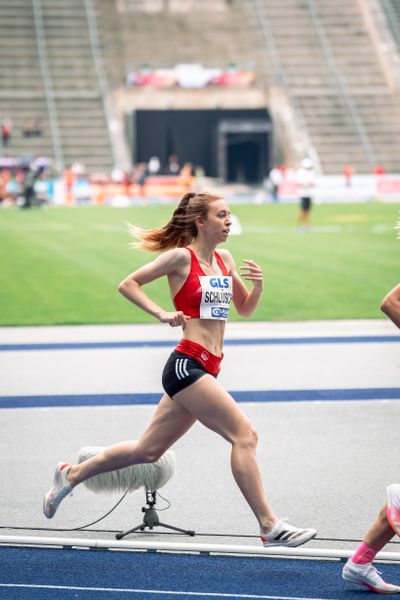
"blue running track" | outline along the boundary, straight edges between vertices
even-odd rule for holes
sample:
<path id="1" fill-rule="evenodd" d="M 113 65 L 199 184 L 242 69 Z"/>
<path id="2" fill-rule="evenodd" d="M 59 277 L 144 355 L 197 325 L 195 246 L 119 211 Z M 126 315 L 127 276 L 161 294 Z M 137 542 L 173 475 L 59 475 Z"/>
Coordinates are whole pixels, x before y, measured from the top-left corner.
<path id="1" fill-rule="evenodd" d="M 366 589 L 349 584 L 341 579 L 342 562 L 338 561 L 326 561 L 278 559 L 250 557 L 233 557 L 89 550 L 18 548 L 2 547 L 0 551 L 0 598 L 14 600 L 69 600 L 73 599 L 100 600 L 107 598 L 118 600 L 131 598 L 135 600 L 217 598 L 259 598 L 275 600 L 323 599 L 330 600 L 345 600 L 378 597 Z M 396 565 L 381 565 L 387 581 L 400 582 L 400 567 Z"/>

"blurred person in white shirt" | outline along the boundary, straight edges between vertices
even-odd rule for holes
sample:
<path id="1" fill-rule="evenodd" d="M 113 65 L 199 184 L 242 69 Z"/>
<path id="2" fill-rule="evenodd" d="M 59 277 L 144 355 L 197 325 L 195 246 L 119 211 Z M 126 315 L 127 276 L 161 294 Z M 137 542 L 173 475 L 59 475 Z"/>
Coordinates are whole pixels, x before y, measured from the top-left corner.
<path id="1" fill-rule="evenodd" d="M 316 182 L 316 176 L 311 159 L 305 158 L 302 162 L 300 167 L 296 174 L 296 182 L 298 186 L 298 194 L 300 202 L 300 206 L 297 220 L 298 230 L 303 231 L 308 230 L 310 225 L 310 215 Z"/>

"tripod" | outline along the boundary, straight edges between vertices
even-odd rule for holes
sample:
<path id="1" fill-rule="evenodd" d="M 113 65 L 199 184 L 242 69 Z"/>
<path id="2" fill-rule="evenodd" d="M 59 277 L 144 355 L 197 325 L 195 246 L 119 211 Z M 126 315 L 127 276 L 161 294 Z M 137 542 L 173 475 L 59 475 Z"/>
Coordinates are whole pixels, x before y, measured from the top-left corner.
<path id="1" fill-rule="evenodd" d="M 137 526 L 123 532 L 116 534 L 116 539 L 121 539 L 127 535 L 135 532 L 139 530 L 144 531 L 146 527 L 151 530 L 155 527 L 159 526 L 192 536 L 196 535 L 194 530 L 185 530 L 159 521 L 158 515 L 155 509 L 156 501 L 156 491 L 146 490 L 146 507 L 142 507 L 142 512 L 144 513 L 143 522 Z"/>

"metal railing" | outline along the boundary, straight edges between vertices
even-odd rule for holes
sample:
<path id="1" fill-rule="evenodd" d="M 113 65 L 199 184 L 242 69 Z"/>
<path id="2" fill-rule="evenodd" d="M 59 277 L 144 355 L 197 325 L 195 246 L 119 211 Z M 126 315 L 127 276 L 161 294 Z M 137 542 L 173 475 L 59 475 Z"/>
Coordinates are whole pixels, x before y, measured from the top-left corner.
<path id="1" fill-rule="evenodd" d="M 1 535 L 0 540 L 0 546 L 12 546 L 46 547 L 74 549 L 102 549 L 124 551 L 130 551 L 134 550 L 160 552 L 230 555 L 248 555 L 291 558 L 296 559 L 312 558 L 319 559 L 347 559 L 354 554 L 354 550 L 330 548 L 311 547 L 303 548 L 270 547 L 265 548 L 260 545 L 219 544 L 195 542 L 182 542 L 143 540 L 132 539 L 126 540 L 64 537 L 30 536 L 23 535 L 19 536 Z M 376 555 L 376 560 L 383 561 L 395 564 L 400 561 L 400 553 L 381 551 Z"/>
<path id="2" fill-rule="evenodd" d="M 91 47 L 91 51 L 97 80 L 101 97 L 103 110 L 106 122 L 112 156 L 114 165 L 118 162 L 116 158 L 118 154 L 116 137 L 111 129 L 113 120 L 113 116 L 110 111 L 107 104 L 107 97 L 109 90 L 108 83 L 103 63 L 102 54 L 99 38 L 95 8 L 92 0 L 84 0 L 86 15 L 88 24 L 89 36 Z"/>
<path id="3" fill-rule="evenodd" d="M 346 81 L 336 64 L 332 49 L 323 24 L 320 17 L 315 0 L 306 0 L 311 16 L 319 38 L 325 60 L 332 74 L 337 82 L 340 93 L 349 111 L 353 124 L 370 165 L 372 168 L 376 163 L 376 156 L 370 142 L 368 134 L 348 86 Z"/>
<path id="4" fill-rule="evenodd" d="M 395 4 L 392 0 L 381 0 L 385 12 L 392 31 L 394 37 L 400 51 L 400 6 L 397 1 Z"/>
<path id="5" fill-rule="evenodd" d="M 49 120 L 54 156 L 57 168 L 62 171 L 65 165 L 60 133 L 58 113 L 56 104 L 53 84 L 48 61 L 48 56 L 45 38 L 41 0 L 32 0 L 33 13 L 38 52 L 39 61 L 45 94 Z"/>
<path id="6" fill-rule="evenodd" d="M 266 49 L 273 69 L 274 79 L 274 83 L 285 88 L 296 120 L 299 131 L 305 147 L 305 153 L 312 159 L 314 167 L 317 172 L 321 172 L 321 163 L 317 152 L 309 137 L 303 112 L 295 96 L 290 93 L 290 85 L 285 70 L 280 59 L 278 47 L 277 47 L 274 34 L 269 22 L 269 18 L 266 11 L 265 0 L 252 0 L 257 15 Z"/>

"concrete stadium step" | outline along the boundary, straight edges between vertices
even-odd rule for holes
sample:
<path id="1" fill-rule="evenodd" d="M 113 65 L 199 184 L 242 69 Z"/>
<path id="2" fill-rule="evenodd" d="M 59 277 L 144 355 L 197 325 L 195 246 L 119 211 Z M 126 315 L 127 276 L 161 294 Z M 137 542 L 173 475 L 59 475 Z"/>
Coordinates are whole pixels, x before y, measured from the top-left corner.
<path id="1" fill-rule="evenodd" d="M 337 77 L 327 62 L 321 46 L 315 23 L 305 4 L 301 4 L 294 0 L 264 0 L 262 4 L 277 50 L 279 60 L 285 71 L 286 79 L 290 86 L 290 90 L 300 104 L 310 134 L 321 160 L 326 163 L 331 161 L 331 155 L 326 161 L 323 158 L 325 136 L 330 134 L 331 142 L 335 139 L 326 129 L 328 123 L 338 131 L 349 137 L 356 136 L 355 125 L 352 121 L 348 105 L 344 98 L 333 99 L 332 82 Z M 316 6 L 318 21 L 322 24 L 331 55 L 336 65 L 347 81 L 349 93 L 353 96 L 358 110 L 358 98 L 372 94 L 388 94 L 386 79 L 361 13 L 359 4 L 355 1 L 343 0 L 333 3 L 329 0 L 318 0 Z M 378 125 L 364 111 L 361 117 L 367 130 L 371 126 L 371 137 L 376 150 L 384 143 L 383 139 L 391 134 L 385 126 L 382 130 L 382 136 L 377 133 Z M 398 121 L 397 110 L 386 105 L 385 109 L 393 122 Z M 254 19 L 248 19 L 255 28 L 258 17 L 254 11 Z M 342 136 L 338 135 L 337 139 L 339 155 Z M 341 93 L 336 80 L 336 94 L 340 97 Z"/>
<path id="2" fill-rule="evenodd" d="M 94 0 L 104 63 L 110 83 L 119 88 L 132 64 L 150 63 L 153 68 L 166 65 L 172 66 L 179 62 L 201 62 L 207 66 L 224 66 L 230 62 L 257 69 L 259 81 L 267 85 L 274 82 L 273 69 L 259 30 L 259 22 L 252 3 L 234 1 L 221 13 L 202 10 L 191 13 L 172 14 L 166 11 L 153 15 L 135 12 L 119 14 L 115 3 L 108 0 Z M 338 92 L 338 83 L 323 54 L 315 24 L 306 5 L 294 0 L 270 0 L 264 2 L 278 51 L 292 93 L 297 99 L 318 152 L 322 154 L 326 136 L 338 143 L 335 132 L 342 131 L 341 141 L 356 137 L 348 106 Z M 357 110 L 373 142 L 376 154 L 387 136 L 387 146 L 395 147 L 394 138 L 398 134 L 396 125 L 390 132 L 390 120 L 397 121 L 399 115 L 395 102 L 378 100 L 380 94 L 390 96 L 382 69 L 359 9 L 358 0 L 318 0 L 317 9 L 335 63 L 347 81 Z M 41 0 L 43 11 L 48 56 L 62 131 L 72 119 L 83 127 L 87 120 L 86 138 L 92 140 L 96 127 L 106 130 L 103 108 L 98 106 L 99 99 L 87 26 L 86 7 L 81 1 Z M 38 57 L 33 23 L 30 31 L 29 22 L 33 15 L 31 0 L 15 0 L 12 8 L 0 7 L 0 28 L 14 18 L 13 38 L 22 42 L 1 42 L 0 75 L 10 92 L 14 89 L 19 96 L 16 105 L 23 101 L 20 96 L 30 87 L 35 95 L 43 92 L 41 73 L 37 68 L 29 75 L 29 69 Z M 13 72 L 6 67 L 8 60 L 14 66 L 19 60 L 18 83 L 13 84 Z M 13 114 L 21 115 L 25 109 L 14 108 Z M 29 57 L 28 69 L 21 66 Z M 93 95 L 92 99 L 83 99 L 84 94 Z M 75 94 L 77 99 L 61 97 Z M 66 136 L 73 138 L 73 129 Z M 377 102 L 369 100 L 375 94 Z M 334 159 L 329 152 L 329 162 Z"/>
<path id="3" fill-rule="evenodd" d="M 92 155 L 91 166 L 96 168 L 96 159 L 101 168 L 112 162 L 106 123 L 103 110 L 99 102 L 100 94 L 94 68 L 85 4 L 78 0 L 63 2 L 56 0 L 41 0 L 45 40 L 53 88 L 56 94 L 56 108 L 60 118 L 60 128 L 62 139 L 66 130 L 66 158 L 75 163 L 74 155 L 83 160 L 83 152 Z M 12 151 L 28 154 L 52 153 L 52 145 L 41 71 L 39 65 L 38 48 L 31 0 L 14 0 L 13 5 L 0 6 L 0 36 L 0 76 L 2 83 L 0 94 L 0 111 L 11 118 L 14 126 L 11 144 Z M 21 129 L 28 119 L 39 119 L 43 130 L 43 136 L 36 138 L 25 138 Z M 86 138 L 82 145 L 80 135 Z M 76 98 L 70 99 L 74 93 Z"/>

